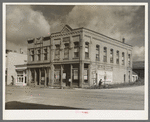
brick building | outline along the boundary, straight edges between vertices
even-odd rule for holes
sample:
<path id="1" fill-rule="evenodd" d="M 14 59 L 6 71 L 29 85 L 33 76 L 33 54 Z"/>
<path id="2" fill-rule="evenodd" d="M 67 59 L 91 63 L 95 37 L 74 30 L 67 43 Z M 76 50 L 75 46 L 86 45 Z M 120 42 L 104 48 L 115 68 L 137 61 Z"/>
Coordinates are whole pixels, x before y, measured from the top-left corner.
<path id="1" fill-rule="evenodd" d="M 28 49 L 27 72 L 27 81 L 29 85 L 31 84 L 49 86 L 53 87 L 57 86 L 80 87 L 86 87 L 98 84 L 100 80 L 104 81 L 106 83 L 123 83 L 132 81 L 132 46 L 125 43 L 125 38 L 121 41 L 116 40 L 101 34 L 85 28 L 81 28 L 73 29 L 67 25 L 59 32 L 53 33 L 49 36 L 45 37 L 41 37 L 27 40 L 28 44 Z"/>

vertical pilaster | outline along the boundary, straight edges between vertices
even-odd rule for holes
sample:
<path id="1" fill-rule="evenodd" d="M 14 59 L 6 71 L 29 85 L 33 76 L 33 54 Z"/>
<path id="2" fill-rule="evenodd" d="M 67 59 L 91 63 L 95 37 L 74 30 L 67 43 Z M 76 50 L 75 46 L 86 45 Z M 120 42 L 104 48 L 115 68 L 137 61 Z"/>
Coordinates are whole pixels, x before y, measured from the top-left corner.
<path id="1" fill-rule="evenodd" d="M 37 84 L 37 76 L 36 69 L 34 69 L 34 82 L 36 86 Z"/>
<path id="2" fill-rule="evenodd" d="M 60 78 L 61 82 L 60 80 L 60 85 L 62 88 L 63 76 L 63 66 L 61 64 L 61 80 Z"/>
<path id="3" fill-rule="evenodd" d="M 80 59 L 81 61 L 85 59 L 85 43 L 83 38 L 83 34 L 81 34 L 80 37 L 80 43 L 79 41 L 80 49 L 79 53 L 80 55 Z"/>
<path id="4" fill-rule="evenodd" d="M 90 87 L 91 85 L 91 64 L 89 64 L 88 67 L 88 83 Z"/>
<path id="5" fill-rule="evenodd" d="M 44 68 L 45 74 L 45 83 L 44 84 L 46 88 L 47 82 L 47 68 Z"/>
<path id="6" fill-rule="evenodd" d="M 83 80 L 84 67 L 84 63 L 80 62 L 80 68 L 78 69 L 80 69 L 79 73 L 80 73 L 79 77 L 80 75 L 79 83 L 79 87 L 82 87 L 83 83 L 84 78 Z"/>
<path id="7" fill-rule="evenodd" d="M 52 85 L 51 84 L 50 77 L 51 72 L 51 68 L 49 66 L 48 71 L 49 69 L 48 74 L 48 86 Z"/>
<path id="8" fill-rule="evenodd" d="M 117 50 L 113 49 L 113 63 L 116 64 L 116 51 Z"/>
<path id="9" fill-rule="evenodd" d="M 26 80 L 28 86 L 29 84 L 29 69 L 26 70 L 27 74 L 27 79 Z"/>
<path id="10" fill-rule="evenodd" d="M 51 87 L 53 87 L 54 79 L 54 66 L 55 65 L 51 64 L 51 70 L 50 81 Z"/>
<path id="11" fill-rule="evenodd" d="M 72 87 L 72 67 L 73 67 L 71 63 L 70 68 L 70 79 L 71 77 L 70 87 Z"/>
<path id="12" fill-rule="evenodd" d="M 122 51 L 119 51 L 119 63 L 122 67 Z"/>
<path id="13" fill-rule="evenodd" d="M 100 62 L 103 62 L 103 45 L 100 45 Z"/>
<path id="14" fill-rule="evenodd" d="M 39 85 L 41 85 L 41 69 L 39 67 Z"/>
<path id="15" fill-rule="evenodd" d="M 107 47 L 107 62 L 109 65 L 110 61 L 110 49 L 111 48 Z"/>

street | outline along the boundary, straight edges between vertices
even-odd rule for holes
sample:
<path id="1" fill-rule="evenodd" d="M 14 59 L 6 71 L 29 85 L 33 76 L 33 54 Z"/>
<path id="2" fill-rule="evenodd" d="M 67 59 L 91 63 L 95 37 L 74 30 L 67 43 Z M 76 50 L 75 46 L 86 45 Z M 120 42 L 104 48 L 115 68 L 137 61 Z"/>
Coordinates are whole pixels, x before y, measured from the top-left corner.
<path id="1" fill-rule="evenodd" d="M 57 89 L 41 88 L 21 87 L 10 86 L 6 86 L 5 93 L 5 103 L 6 110 L 9 109 L 71 109 L 76 109 L 97 110 L 144 110 L 144 86 L 128 87 L 124 88 L 112 89 L 82 89 L 78 88 L 74 89 Z"/>

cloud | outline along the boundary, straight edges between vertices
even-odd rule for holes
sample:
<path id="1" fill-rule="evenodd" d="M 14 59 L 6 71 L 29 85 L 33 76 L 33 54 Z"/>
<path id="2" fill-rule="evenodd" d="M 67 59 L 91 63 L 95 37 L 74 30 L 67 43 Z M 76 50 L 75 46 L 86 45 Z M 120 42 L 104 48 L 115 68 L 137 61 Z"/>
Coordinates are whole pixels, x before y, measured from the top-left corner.
<path id="1" fill-rule="evenodd" d="M 23 6 L 19 5 L 15 6 L 14 5 L 10 5 L 6 7 L 6 32 L 7 48 L 11 49 L 15 50 L 14 49 L 18 51 L 20 47 L 26 49 L 27 39 L 32 38 L 43 36 L 47 36 L 50 31 L 50 26 L 41 12 L 35 11 L 29 6 Z"/>
<path id="2" fill-rule="evenodd" d="M 133 61 L 144 61 L 145 59 L 145 47 L 143 46 L 140 47 L 136 46 L 134 47 L 133 48 L 133 52 L 132 50 L 133 57 Z"/>
<path id="3" fill-rule="evenodd" d="M 144 7 L 142 6 L 100 6 L 96 5 L 84 6 L 78 5 L 73 8 L 68 15 L 64 16 L 63 20 L 65 20 L 64 23 L 70 25 L 72 28 L 85 27 L 108 36 L 121 41 L 123 37 L 126 39 L 125 42 L 133 46 L 134 47 L 133 54 L 134 60 L 141 60 L 145 59 L 143 58 L 144 40 L 145 42 L 144 35 L 145 35 L 144 32 Z M 56 23 L 58 24 L 59 23 L 62 24 L 62 21 L 58 20 Z M 140 48 L 141 52 L 140 53 L 136 53 L 137 49 L 138 51 Z M 54 29 L 56 27 L 52 25 Z"/>
<path id="4" fill-rule="evenodd" d="M 133 38 L 135 31 L 135 27 L 139 26 L 140 22 L 135 26 L 134 26 L 131 24 L 138 20 L 134 20 L 138 13 L 136 12 L 141 8 L 138 6 L 98 6 L 94 6 L 90 5 L 92 6 L 75 6 L 70 13 L 66 17 L 66 23 L 67 23 L 73 27 L 86 27 L 90 29 L 106 35 L 119 40 L 123 37 L 125 36 L 126 40 L 129 41 Z M 144 17 L 140 19 L 143 22 Z M 143 31 L 144 27 L 142 30 Z"/>

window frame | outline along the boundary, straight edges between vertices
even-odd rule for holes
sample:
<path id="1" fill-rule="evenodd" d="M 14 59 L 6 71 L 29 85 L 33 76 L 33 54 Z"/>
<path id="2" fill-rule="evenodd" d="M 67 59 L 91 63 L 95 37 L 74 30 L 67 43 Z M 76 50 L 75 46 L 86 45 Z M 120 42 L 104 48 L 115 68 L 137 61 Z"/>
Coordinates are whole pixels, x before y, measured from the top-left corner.
<path id="1" fill-rule="evenodd" d="M 88 59 L 89 57 L 89 42 L 85 42 L 85 59 Z M 86 51 L 87 48 L 87 53 Z"/>
<path id="2" fill-rule="evenodd" d="M 103 62 L 107 62 L 107 47 L 104 47 L 103 50 Z"/>

